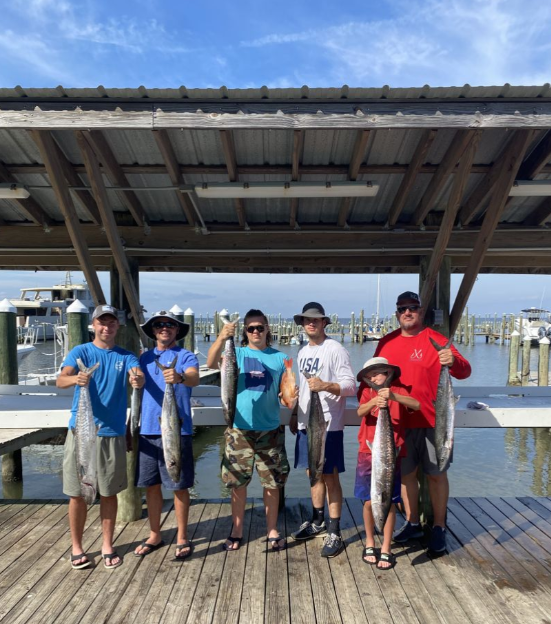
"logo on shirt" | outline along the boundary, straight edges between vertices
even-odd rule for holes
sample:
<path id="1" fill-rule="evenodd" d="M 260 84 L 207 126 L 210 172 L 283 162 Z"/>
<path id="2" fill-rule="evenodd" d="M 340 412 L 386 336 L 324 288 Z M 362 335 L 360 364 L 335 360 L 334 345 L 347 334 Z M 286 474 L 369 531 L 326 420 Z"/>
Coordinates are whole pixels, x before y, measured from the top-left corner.
<path id="1" fill-rule="evenodd" d="M 122 371 L 124 366 L 124 362 L 122 361 L 117 361 L 114 366 L 117 371 Z"/>
<path id="2" fill-rule="evenodd" d="M 418 361 L 423 359 L 423 356 L 422 349 L 414 349 L 411 355 L 410 356 L 410 360 L 414 361 L 416 360 Z"/>
<path id="3" fill-rule="evenodd" d="M 273 383 L 273 378 L 269 370 L 263 365 L 261 361 L 255 358 L 249 358 L 245 357 L 243 363 L 243 369 L 242 371 L 245 375 L 245 388 L 252 391 L 263 392 L 269 391 Z"/>
<path id="4" fill-rule="evenodd" d="M 299 368 L 302 373 L 306 372 L 316 376 L 320 369 L 319 357 L 314 358 L 310 358 L 302 359 L 299 362 Z"/>

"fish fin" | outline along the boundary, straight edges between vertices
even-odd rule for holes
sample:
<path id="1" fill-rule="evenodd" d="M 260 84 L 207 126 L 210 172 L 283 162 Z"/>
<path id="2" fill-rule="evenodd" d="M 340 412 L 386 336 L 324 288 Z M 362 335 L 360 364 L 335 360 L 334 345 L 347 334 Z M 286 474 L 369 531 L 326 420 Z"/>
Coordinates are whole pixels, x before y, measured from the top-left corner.
<path id="1" fill-rule="evenodd" d="M 178 356 L 176 356 L 172 362 L 168 367 L 170 369 L 174 369 L 177 362 Z"/>
<path id="2" fill-rule="evenodd" d="M 370 450 L 372 450 L 372 443 L 370 443 L 366 438 L 366 443 Z"/>
<path id="3" fill-rule="evenodd" d="M 457 404 L 457 403 L 460 399 L 461 398 L 459 394 L 458 396 L 454 396 L 454 400 L 456 404 Z"/>
<path id="4" fill-rule="evenodd" d="M 445 345 L 441 345 L 436 342 L 432 337 L 429 337 L 429 339 L 434 348 L 438 351 L 439 351 L 450 348 L 453 340 L 453 337 L 450 338 Z"/>
<path id="5" fill-rule="evenodd" d="M 162 427 L 162 421 L 161 417 L 158 417 L 160 427 L 161 425 Z"/>
<path id="6" fill-rule="evenodd" d="M 236 319 L 235 319 L 232 321 L 227 317 L 220 316 L 219 318 L 225 325 L 231 323 L 235 323 L 239 321 L 240 319 L 239 315 Z"/>
<path id="7" fill-rule="evenodd" d="M 293 359 L 291 358 L 284 360 L 284 364 L 287 370 L 291 371 L 292 369 L 293 363 Z"/>
<path id="8" fill-rule="evenodd" d="M 79 370 L 83 372 L 87 369 L 80 358 L 76 358 L 78 359 L 76 360 Z"/>
<path id="9" fill-rule="evenodd" d="M 397 446 L 399 447 L 396 447 L 396 458 L 398 457 L 401 449 L 401 446 Z"/>
<path id="10" fill-rule="evenodd" d="M 167 370 L 165 369 L 169 368 L 163 365 L 157 360 L 155 360 L 155 362 L 158 368 L 162 371 Z"/>

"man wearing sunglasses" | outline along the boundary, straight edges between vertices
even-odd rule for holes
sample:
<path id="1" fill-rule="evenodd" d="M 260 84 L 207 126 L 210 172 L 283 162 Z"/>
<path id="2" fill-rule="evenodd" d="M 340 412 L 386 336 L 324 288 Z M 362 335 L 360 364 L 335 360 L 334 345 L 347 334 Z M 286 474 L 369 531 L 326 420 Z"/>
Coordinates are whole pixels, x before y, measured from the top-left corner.
<path id="1" fill-rule="evenodd" d="M 142 327 L 145 334 L 155 341 L 155 348 L 142 353 L 140 364 L 145 376 L 145 383 L 142 404 L 136 486 L 145 487 L 150 527 L 150 535 L 133 553 L 142 558 L 164 545 L 160 526 L 163 500 L 162 487 L 174 492 L 174 505 L 177 524 L 176 560 L 184 560 L 192 554 L 192 545 L 187 533 L 190 500 L 189 489 L 194 483 L 194 467 L 192 443 L 191 388 L 199 384 L 199 365 L 196 355 L 178 346 L 176 342 L 186 337 L 190 325 L 181 321 L 169 312 L 162 310 L 154 314 Z M 181 467 L 179 482 L 174 482 L 168 473 L 165 462 L 160 423 L 166 383 L 173 384 L 177 408 L 181 421 Z M 157 363 L 167 368 L 161 371 Z"/>
<path id="2" fill-rule="evenodd" d="M 300 387 L 299 402 L 293 413 L 290 424 L 290 432 L 297 435 L 295 449 L 295 468 L 308 469 L 308 437 L 307 426 L 312 392 L 318 392 L 327 426 L 323 475 L 311 489 L 312 506 L 312 520 L 304 522 L 292 535 L 295 540 L 307 540 L 327 533 L 321 553 L 322 557 L 332 558 L 338 555 L 344 548 L 340 527 L 342 496 L 339 474 L 345 470 L 343 436 L 346 397 L 356 395 L 356 384 L 348 352 L 341 344 L 326 335 L 325 327 L 332 322 L 325 314 L 324 308 L 316 301 L 305 304 L 301 313 L 294 316 L 295 324 L 302 325 L 308 338 L 308 344 L 301 349 L 298 355 L 300 375 Z M 324 511 L 326 496 L 328 501 L 329 520 L 326 526 Z M 308 380 L 304 375 L 304 371 L 312 375 Z"/>
<path id="3" fill-rule="evenodd" d="M 415 388 L 415 394 L 421 404 L 421 409 L 411 415 L 407 424 L 406 438 L 407 456 L 402 459 L 402 493 L 407 521 L 394 535 L 394 542 L 403 543 L 422 536 L 423 532 L 419 523 L 418 497 L 419 493 L 417 474 L 419 464 L 427 477 L 434 518 L 434 523 L 428 548 L 432 553 L 443 553 L 446 549 L 445 525 L 449 488 L 447 473 L 450 464 L 440 472 L 436 458 L 434 434 L 435 418 L 435 403 L 441 366 L 449 366 L 451 375 L 458 379 L 465 379 L 471 375 L 470 363 L 453 347 L 437 351 L 431 343 L 430 338 L 440 345 L 445 345 L 448 341 L 446 337 L 432 329 L 423 326 L 424 309 L 417 293 L 406 291 L 398 296 L 396 314 L 400 327 L 382 338 L 377 347 L 375 355 L 384 357 L 401 368 L 401 382 L 405 385 Z"/>
<path id="4" fill-rule="evenodd" d="M 232 529 L 223 546 L 224 550 L 232 552 L 238 550 L 243 538 L 243 526 L 248 485 L 251 480 L 255 465 L 263 490 L 269 548 L 273 551 L 286 549 L 286 540 L 277 531 L 277 521 L 280 490 L 285 485 L 289 471 L 289 465 L 286 452 L 284 427 L 280 425 L 280 403 L 278 398 L 282 374 L 285 370 L 286 355 L 271 347 L 271 335 L 267 318 L 261 310 L 251 309 L 245 314 L 241 346 L 236 348 L 236 358 L 239 371 L 234 426 L 225 430 L 225 447 L 221 470 L 222 481 L 231 491 Z M 206 364 L 212 368 L 219 367 L 226 340 L 235 334 L 236 322 L 224 325 L 218 337 L 209 350 Z"/>

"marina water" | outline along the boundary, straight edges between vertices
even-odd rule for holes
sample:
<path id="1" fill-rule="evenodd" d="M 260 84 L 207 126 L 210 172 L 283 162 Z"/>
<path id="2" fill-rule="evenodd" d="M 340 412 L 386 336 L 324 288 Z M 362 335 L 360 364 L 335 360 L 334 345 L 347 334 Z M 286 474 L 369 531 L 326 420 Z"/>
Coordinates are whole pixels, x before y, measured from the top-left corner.
<path id="1" fill-rule="evenodd" d="M 454 460 L 449 475 L 452 496 L 550 496 L 551 492 L 549 476 L 551 461 L 551 429 L 525 428 L 509 429 L 456 429 Z M 24 499 L 62 498 L 62 446 L 34 445 L 23 450 Z M 196 481 L 191 495 L 196 498 L 216 498 L 229 496 L 218 477 L 223 447 L 223 427 L 197 427 L 194 436 L 194 453 L 196 461 Z M 460 395 L 462 386 L 504 386 L 507 382 L 509 345 L 485 344 L 484 337 L 478 336 L 474 345 L 458 345 L 459 349 L 470 362 L 473 372 L 469 379 L 461 381 L 454 380 L 455 394 Z M 345 431 L 345 458 L 346 472 L 341 475 L 344 496 L 352 496 L 358 445 L 357 440 L 358 427 L 347 427 Z M 52 365 L 53 342 L 42 344 L 21 363 L 20 374 L 24 375 Z M 345 347 L 349 350 L 354 372 L 359 371 L 365 361 L 373 355 L 377 342 L 351 343 L 346 335 Z M 291 468 L 285 495 L 295 497 L 309 497 L 308 481 L 304 471 Z M 248 496 L 261 496 L 262 492 L 258 477 L 254 476 L 248 490 Z M 286 429 L 287 452 L 292 466 L 294 455 L 294 436 Z M 204 363 L 210 343 L 198 339 L 199 363 Z M 300 346 L 277 346 L 295 360 Z M 531 370 L 537 370 L 538 348 L 533 348 Z"/>

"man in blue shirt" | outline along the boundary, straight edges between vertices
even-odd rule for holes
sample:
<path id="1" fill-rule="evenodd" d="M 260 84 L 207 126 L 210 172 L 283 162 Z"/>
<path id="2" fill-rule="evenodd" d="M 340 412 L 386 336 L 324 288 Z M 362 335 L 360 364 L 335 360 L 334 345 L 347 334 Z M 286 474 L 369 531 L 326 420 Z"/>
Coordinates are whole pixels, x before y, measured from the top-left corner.
<path id="1" fill-rule="evenodd" d="M 191 388 L 199 384 L 199 365 L 196 356 L 189 351 L 178 346 L 177 341 L 183 339 L 189 331 L 189 325 L 181 321 L 169 312 L 159 310 L 142 327 L 145 334 L 156 342 L 155 348 L 142 354 L 140 364 L 145 376 L 145 386 L 143 394 L 136 483 L 138 487 L 145 487 L 151 535 L 133 552 L 137 556 L 145 556 L 163 545 L 160 529 L 163 498 L 162 487 L 174 492 L 174 501 L 178 530 L 175 557 L 179 561 L 191 556 L 192 546 L 187 534 L 190 499 L 188 489 L 194 485 L 194 466 L 192 445 Z M 175 483 L 168 473 L 165 461 L 160 424 L 163 400 L 167 383 L 173 384 L 177 409 L 181 422 L 181 458 L 180 479 Z M 161 371 L 157 363 L 167 368 Z"/>
<path id="2" fill-rule="evenodd" d="M 238 550 L 243 537 L 243 524 L 248 484 L 251 480 L 255 463 L 261 481 L 266 512 L 267 536 L 272 550 L 283 550 L 287 543 L 277 530 L 277 520 L 280 490 L 285 484 L 289 471 L 289 465 L 285 448 L 284 428 L 280 424 L 280 405 L 278 397 L 282 375 L 285 369 L 285 355 L 271 347 L 271 336 L 267 317 L 259 310 L 250 310 L 245 317 L 241 347 L 236 348 L 236 358 L 239 371 L 235 420 L 233 428 L 227 428 L 225 432 L 226 443 L 222 466 L 222 480 L 231 491 L 233 528 L 223 547 L 228 551 Z M 208 351 L 207 364 L 211 369 L 219 366 L 226 340 L 235 334 L 236 323 L 227 323 L 222 329 L 217 339 Z"/>
<path id="3" fill-rule="evenodd" d="M 113 537 L 117 511 L 117 494 L 127 488 L 125 431 L 127 408 L 127 384 L 128 378 L 133 387 L 142 388 L 144 381 L 136 356 L 115 345 L 115 338 L 119 328 L 118 311 L 110 305 L 99 305 L 92 315 L 92 324 L 95 334 L 93 342 L 79 345 L 71 350 L 64 361 L 56 385 L 61 388 L 75 387 L 63 464 L 63 492 L 69 496 L 69 522 L 72 541 L 71 565 L 75 569 L 89 567 L 91 563 L 83 549 L 82 540 L 87 513 L 87 506 L 81 492 L 76 460 L 74 431 L 81 387 L 88 386 L 95 422 L 98 427 L 97 452 L 98 491 L 100 495 L 100 512 L 103 534 L 102 555 L 106 569 L 114 569 L 123 563 L 113 547 Z M 99 364 L 92 376 L 78 369 L 77 359 L 81 360 L 86 368 Z"/>

